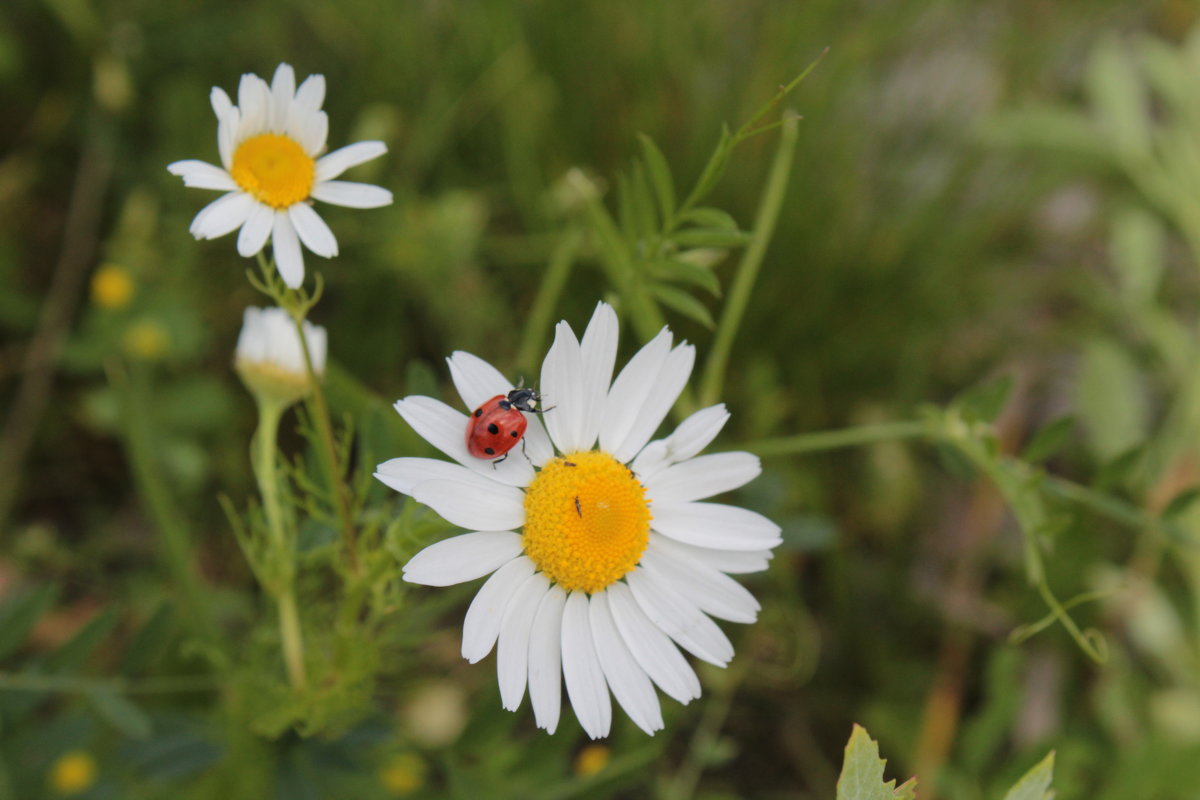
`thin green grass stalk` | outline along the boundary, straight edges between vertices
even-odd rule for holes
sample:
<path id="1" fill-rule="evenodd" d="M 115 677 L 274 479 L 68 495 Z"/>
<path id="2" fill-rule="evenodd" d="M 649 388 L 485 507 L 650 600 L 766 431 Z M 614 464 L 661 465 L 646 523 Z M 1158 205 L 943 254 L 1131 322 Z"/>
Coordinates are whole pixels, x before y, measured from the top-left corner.
<path id="1" fill-rule="evenodd" d="M 151 518 L 159 533 L 166 570 L 180 593 L 181 599 L 198 634 L 214 645 L 220 642 L 216 620 L 195 570 L 191 544 L 193 536 L 166 482 L 154 448 L 155 438 L 141 380 L 137 381 L 115 360 L 105 365 L 109 381 L 116 391 L 119 404 L 119 418 L 126 449 L 138 494 L 144 501 Z"/>
<path id="2" fill-rule="evenodd" d="M 252 441 L 252 461 L 262 500 L 277 569 L 272 586 L 266 587 L 274 596 L 278 606 L 280 634 L 286 669 L 292 686 L 301 690 L 307 686 L 302 630 L 299 620 L 294 592 L 295 562 L 294 548 L 286 530 L 286 524 L 280 499 L 276 448 L 278 428 L 283 409 L 280 404 L 256 394 L 259 417 L 258 428 Z"/>
<path id="3" fill-rule="evenodd" d="M 785 196 L 793 162 L 798 134 L 798 118 L 790 113 L 784 116 L 779 144 L 769 174 L 756 217 L 750 242 L 740 262 L 731 290 L 720 319 L 701 383 L 700 402 L 701 407 L 713 405 L 722 395 L 727 366 L 733 343 L 747 307 L 751 293 L 768 246 L 774 232 Z"/>
<path id="4" fill-rule="evenodd" d="M 582 233 L 577 225 L 572 224 L 563 234 L 552 253 L 547 269 L 543 273 L 541 284 L 527 320 L 518 354 L 517 363 L 522 369 L 533 370 L 540 366 L 536 363 L 539 354 L 543 352 L 552 326 L 557 304 L 571 272 L 582 238 Z"/>
<path id="5" fill-rule="evenodd" d="M 793 455 L 859 446 L 881 442 L 917 438 L 928 438 L 930 434 L 929 425 L 920 421 L 895 421 L 847 428 L 764 440 L 753 442 L 740 448 L 761 456 Z"/>

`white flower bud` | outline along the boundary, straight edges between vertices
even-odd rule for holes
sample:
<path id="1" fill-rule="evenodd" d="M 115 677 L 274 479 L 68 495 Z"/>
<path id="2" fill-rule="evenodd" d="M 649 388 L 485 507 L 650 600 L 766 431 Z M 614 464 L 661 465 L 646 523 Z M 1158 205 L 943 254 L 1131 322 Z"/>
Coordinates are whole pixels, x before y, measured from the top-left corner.
<path id="1" fill-rule="evenodd" d="M 245 310 L 243 326 L 236 347 L 235 368 L 250 391 L 288 406 L 307 395 L 311 388 L 301 343 L 292 317 L 283 309 L 250 307 Z M 304 321 L 303 326 L 314 371 L 319 376 L 324 373 L 327 345 L 325 328 Z"/>

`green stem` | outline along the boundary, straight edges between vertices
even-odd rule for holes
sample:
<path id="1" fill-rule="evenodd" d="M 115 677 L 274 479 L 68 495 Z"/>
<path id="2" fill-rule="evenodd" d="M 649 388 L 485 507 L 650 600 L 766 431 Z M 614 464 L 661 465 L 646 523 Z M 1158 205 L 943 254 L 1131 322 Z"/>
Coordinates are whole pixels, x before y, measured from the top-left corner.
<path id="1" fill-rule="evenodd" d="M 580 229 L 575 225 L 571 225 L 560 238 L 550 258 L 548 266 L 543 274 L 540 288 L 528 316 L 518 354 L 517 363 L 522 369 L 535 370 L 540 366 L 537 362 L 540 353 L 544 351 L 546 341 L 554 321 L 555 308 L 570 275 L 582 238 Z"/>
<path id="2" fill-rule="evenodd" d="M 332 424 L 320 377 L 314 368 L 308 341 L 303 329 L 303 316 L 293 314 L 294 323 L 300 340 L 310 384 L 312 388 L 307 403 L 311 416 L 315 419 L 322 446 L 322 455 L 329 478 L 335 506 L 340 524 L 343 543 L 351 573 L 356 575 L 359 571 L 355 531 L 348 486 L 338 465 L 339 461 L 332 431 Z"/>
<path id="3" fill-rule="evenodd" d="M 701 406 L 709 406 L 716 402 L 720 396 L 733 343 L 748 304 L 752 289 L 777 223 L 789 180 L 798 136 L 798 119 L 793 115 L 787 115 L 783 122 L 779 144 L 759 206 L 750 242 L 742 258 L 719 323 L 701 384 Z"/>
<path id="4" fill-rule="evenodd" d="M 121 678 L 87 678 L 76 676 L 37 675 L 0 673 L 0 690 L 11 691 L 79 693 L 100 690 L 114 691 L 125 694 L 166 694 L 178 692 L 190 692 L 211 691 L 220 688 L 220 678 L 207 675 L 148 677 L 133 681 Z"/>
<path id="5" fill-rule="evenodd" d="M 295 555 L 292 541 L 288 534 L 279 494 L 276 451 L 277 433 L 283 405 L 258 395 L 259 424 L 253 440 L 253 464 L 262 499 L 273 552 L 274 569 L 272 584 L 266 587 L 274 596 L 278 607 L 280 634 L 286 669 L 292 686 L 297 689 L 304 689 L 307 684 L 302 634 L 294 594 Z"/>
<path id="6" fill-rule="evenodd" d="M 894 440 L 929 437 L 931 433 L 927 424 L 919 421 L 895 421 L 792 436 L 758 441 L 740 448 L 761 456 L 773 456 L 792 455 L 838 449 Z"/>

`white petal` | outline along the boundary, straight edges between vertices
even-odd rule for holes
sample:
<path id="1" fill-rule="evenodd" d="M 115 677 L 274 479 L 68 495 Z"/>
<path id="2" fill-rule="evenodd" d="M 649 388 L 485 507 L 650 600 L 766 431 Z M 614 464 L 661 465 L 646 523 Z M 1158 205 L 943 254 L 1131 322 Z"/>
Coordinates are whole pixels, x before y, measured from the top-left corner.
<path id="1" fill-rule="evenodd" d="M 741 487 L 755 478 L 762 472 L 759 457 L 745 452 L 727 452 L 696 457 L 669 467 L 645 479 L 647 494 L 652 503 L 675 503 L 699 500 Z"/>
<path id="2" fill-rule="evenodd" d="M 241 123 L 240 110 L 236 107 L 230 107 L 220 119 L 218 125 L 218 146 L 222 164 L 226 170 L 231 169 L 232 159 L 236 145 L 241 141 L 238 136 Z"/>
<path id="3" fill-rule="evenodd" d="M 582 403 L 580 449 L 589 449 L 594 445 L 603 420 L 607 396 L 612 377 L 618 342 L 619 324 L 613 308 L 605 303 L 598 303 L 580 344 L 582 371 L 581 399 Z"/>
<path id="4" fill-rule="evenodd" d="M 272 231 L 274 220 L 274 212 L 270 207 L 256 202 L 254 207 L 239 234 L 237 245 L 239 255 L 246 257 L 253 256 L 262 250 Z"/>
<path id="5" fill-rule="evenodd" d="M 325 146 L 328 132 L 328 115 L 323 111 L 318 111 L 310 117 L 308 122 L 303 126 L 300 136 L 297 140 L 308 155 L 315 158 L 321 153 Z"/>
<path id="6" fill-rule="evenodd" d="M 215 200 L 199 212 L 192 222 L 190 230 L 196 239 L 211 239 L 226 235 L 246 222 L 257 203 L 250 195 L 242 192 L 230 192 Z"/>
<path id="7" fill-rule="evenodd" d="M 606 400 L 602 423 L 599 433 L 600 449 L 612 454 L 623 444 L 632 429 L 641 410 L 646 402 L 671 348 L 672 334 L 665 326 L 656 336 L 636 353 L 621 371 L 613 383 Z"/>
<path id="8" fill-rule="evenodd" d="M 330 204 L 353 208 L 367 209 L 385 206 L 393 202 L 392 192 L 377 186 L 353 182 L 331 180 L 316 183 L 311 194 L 313 198 Z"/>
<path id="9" fill-rule="evenodd" d="M 586 594 L 575 590 L 568 596 L 563 613 L 562 630 L 562 667 L 568 695 L 579 722 L 590 738 L 597 739 L 608 735 L 611 727 L 611 704 L 602 668 L 597 655 L 589 621 L 588 598 Z"/>
<path id="10" fill-rule="evenodd" d="M 535 615 L 531 630 L 529 650 L 529 694 L 537 726 L 554 734 L 560 717 L 562 675 L 561 668 L 561 646 L 562 616 L 567 594 L 556 584 L 543 596 Z"/>
<path id="11" fill-rule="evenodd" d="M 469 607 L 463 625 L 462 656 L 471 663 L 475 663 L 488 655 L 495 643 L 499 634 L 504 612 L 516 588 L 534 572 L 534 565 L 527 557 L 521 556 L 510 561 L 496 571 L 482 586 Z"/>
<path id="12" fill-rule="evenodd" d="M 652 529 L 675 540 L 689 544 L 721 550 L 761 550 L 773 548 L 781 542 L 779 526 L 760 514 L 739 507 L 713 503 L 656 504 L 653 511 Z"/>
<path id="13" fill-rule="evenodd" d="M 309 125 L 322 106 L 325 94 L 325 80 L 323 75 L 315 74 L 309 76 L 299 87 L 289 109 L 287 134 L 297 141 L 301 140 L 303 132 Z"/>
<path id="14" fill-rule="evenodd" d="M 222 89 L 218 87 L 213 87 L 210 92 L 210 103 L 218 122 L 232 109 L 233 105 L 231 100 L 226 92 Z"/>
<path id="15" fill-rule="evenodd" d="M 697 561 L 719 571 L 732 574 L 744 574 L 758 572 L 767 569 L 774 553 L 770 550 L 742 551 L 720 550 L 686 544 L 655 533 L 650 537 L 662 551 Z"/>
<path id="16" fill-rule="evenodd" d="M 659 582 L 670 587 L 701 610 L 712 616 L 734 622 L 746 624 L 755 622 L 761 607 L 750 592 L 728 576 L 697 561 L 685 560 L 664 553 L 655 548 L 653 541 L 641 559 L 641 567 Z"/>
<path id="17" fill-rule="evenodd" d="M 611 613 L 624 641 L 641 667 L 664 692 L 682 704 L 686 704 L 701 695 L 700 682 L 694 671 L 667 635 L 647 617 L 641 609 L 628 586 L 622 582 L 616 582 L 606 589 Z"/>
<path id="18" fill-rule="evenodd" d="M 631 461 L 650 439 L 676 401 L 686 384 L 694 363 L 695 349 L 692 345 L 682 344 L 671 351 L 664 363 L 661 371 L 655 378 L 654 384 L 627 437 L 612 454 L 621 462 Z"/>
<path id="19" fill-rule="evenodd" d="M 543 421 L 555 446 L 564 453 L 586 448 L 582 441 L 582 425 L 583 421 L 581 356 L 578 342 L 569 324 L 564 321 L 557 324 L 555 339 L 543 362 L 541 377 L 541 392 L 543 396 Z"/>
<path id="20" fill-rule="evenodd" d="M 732 644 L 718 626 L 694 605 L 669 587 L 663 585 L 645 570 L 635 569 L 625 577 L 640 608 L 652 622 L 681 646 L 696 656 L 717 666 L 724 667 L 733 656 Z"/>
<path id="21" fill-rule="evenodd" d="M 304 267 L 303 256 L 296 232 L 288 214 L 283 211 L 275 211 L 272 235 L 273 253 L 278 271 L 287 286 L 294 289 L 302 286 L 304 275 Z"/>
<path id="22" fill-rule="evenodd" d="M 502 373 L 485 360 L 465 351 L 455 351 L 447 361 L 454 384 L 467 409 L 474 410 L 488 400 L 498 395 L 505 395 L 515 387 Z"/>
<path id="23" fill-rule="evenodd" d="M 489 574 L 520 555 L 522 548 L 521 536 L 515 532 L 488 531 L 468 533 L 443 540 L 426 547 L 410 559 L 403 567 L 403 577 L 406 582 L 430 586 L 448 586 L 471 581 Z"/>
<path id="24" fill-rule="evenodd" d="M 286 133 L 290 106 L 295 92 L 295 75 L 292 67 L 285 63 L 280 63 L 277 68 L 272 81 L 270 93 L 270 113 L 269 126 L 270 130 L 276 133 Z"/>
<path id="25" fill-rule="evenodd" d="M 238 186 L 231 176 L 224 170 L 219 167 L 197 160 L 184 160 L 170 163 L 167 168 L 170 173 L 182 177 L 185 186 L 192 188 L 198 188 L 225 191 L 236 191 Z"/>
<path id="26" fill-rule="evenodd" d="M 421 396 L 409 396 L 397 402 L 395 408 L 412 428 L 432 445 L 448 456 L 472 471 L 490 479 L 512 486 L 528 486 L 533 477 L 533 467 L 516 447 L 505 460 L 498 463 L 494 460 L 480 459 L 471 456 L 467 450 L 465 440 L 469 420 L 468 416 L 435 399 Z"/>
<path id="27" fill-rule="evenodd" d="M 463 528 L 487 531 L 505 531 L 520 527 L 525 522 L 524 494 L 521 490 L 468 473 L 471 480 L 435 480 L 425 481 L 413 487 L 412 498 L 428 506 L 450 523 Z"/>
<path id="28" fill-rule="evenodd" d="M 535 614 L 550 585 L 549 581 L 542 573 L 535 573 L 517 587 L 503 615 L 497 647 L 497 674 L 503 709 L 516 711 L 523 697 L 528 676 L 528 663 L 531 632 Z"/>
<path id="29" fill-rule="evenodd" d="M 241 76 L 238 92 L 238 106 L 241 118 L 237 139 L 239 142 L 265 132 L 268 126 L 270 109 L 270 89 L 266 82 L 256 75 L 248 73 Z"/>
<path id="30" fill-rule="evenodd" d="M 670 464 L 688 459 L 696 455 L 713 440 L 730 417 L 723 404 L 717 404 L 694 413 L 687 418 L 667 438 L 650 443 L 638 455 L 632 465 L 636 472 L 645 479 Z"/>
<path id="31" fill-rule="evenodd" d="M 301 202 L 294 204 L 288 208 L 288 214 L 301 241 L 311 252 L 323 257 L 330 258 L 338 254 L 338 246 L 335 236 L 321 217 L 306 203 Z"/>
<path id="32" fill-rule="evenodd" d="M 343 147 L 325 155 L 318 159 L 315 166 L 315 177 L 318 182 L 330 180 L 337 177 L 348 169 L 376 158 L 387 152 L 387 145 L 380 141 L 363 141 Z"/>
<path id="33" fill-rule="evenodd" d="M 637 726 L 650 735 L 663 728 L 661 709 L 656 694 L 649 678 L 631 654 L 615 624 L 605 592 L 600 592 L 590 597 L 589 610 L 589 619 L 596 651 L 607 683 L 618 702 Z"/>
<path id="34" fill-rule="evenodd" d="M 464 472 L 470 472 L 458 464 L 437 459 L 413 457 L 401 457 L 379 464 L 374 474 L 381 482 L 399 492 L 411 496 L 412 490 L 416 485 L 427 480 L 442 479 L 457 480 L 462 478 Z"/>

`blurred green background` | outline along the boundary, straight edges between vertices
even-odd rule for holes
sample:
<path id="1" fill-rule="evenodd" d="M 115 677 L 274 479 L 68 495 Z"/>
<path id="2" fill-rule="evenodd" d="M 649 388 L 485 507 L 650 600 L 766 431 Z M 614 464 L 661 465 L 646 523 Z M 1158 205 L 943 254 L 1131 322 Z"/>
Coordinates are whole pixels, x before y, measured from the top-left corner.
<path id="1" fill-rule="evenodd" d="M 573 166 L 610 188 L 646 133 L 658 143 L 682 187 L 694 181 L 726 122 L 736 126 L 829 47 L 819 66 L 784 103 L 804 116 L 785 210 L 735 347 L 723 398 L 734 415 L 720 442 L 731 448 L 748 441 L 911 416 L 922 403 L 946 403 L 968 385 L 1007 374 L 1017 390 L 997 424 L 1002 445 L 1013 451 L 1045 422 L 1072 412 L 1084 419 L 1050 469 L 1088 483 L 1101 465 L 1150 437 L 1175 386 L 1155 372 L 1146 345 L 1124 328 L 1109 250 L 1115 209 L 1141 206 L 1137 191 L 1093 153 L 1025 148 L 1040 119 L 1005 116 L 1027 107 L 1087 108 L 1089 54 L 1107 37 L 1183 42 L 1200 11 L 1188 0 L 1043 2 L 668 0 L 278 3 L 7 0 L 0 17 L 0 599 L 19 637 L 0 634 L 0 797 L 830 797 L 852 721 L 878 736 L 895 778 L 917 773 L 924 797 L 995 798 L 1049 749 L 1057 749 L 1059 798 L 1191 798 L 1200 779 L 1196 616 L 1187 569 L 1127 530 L 1072 515 L 1046 559 L 1059 596 L 1142 580 L 1076 612 L 1108 638 L 1109 664 L 1094 666 L 1058 627 L 1014 647 L 1008 632 L 1046 613 L 1022 574 L 1020 540 L 996 491 L 922 447 L 891 443 L 838 453 L 772 458 L 743 497 L 784 525 L 786 541 L 769 572 L 746 581 L 765 606 L 759 624 L 730 632 L 739 650 L 734 672 L 704 671 L 705 697 L 685 709 L 669 704 L 667 729 L 652 740 L 626 725 L 597 750 L 572 726 L 547 740 L 527 712 L 501 713 L 489 662 L 469 669 L 456 656 L 463 593 L 429 608 L 428 635 L 391 643 L 401 659 L 371 698 L 372 715 L 333 736 L 268 738 L 239 728 L 209 693 L 156 691 L 143 698 L 152 733 L 84 690 L 20 691 L 1 680 L 15 671 L 107 677 L 164 607 L 161 653 L 127 673 L 131 682 L 196 672 L 173 585 L 160 566 L 163 524 L 188 530 L 197 574 L 229 620 L 254 615 L 253 585 L 216 496 L 245 500 L 253 485 L 246 452 L 254 409 L 229 367 L 243 307 L 264 302 L 247 283 L 232 238 L 194 243 L 187 224 L 212 194 L 183 189 L 164 165 L 183 158 L 217 159 L 209 87 L 233 91 L 242 72 L 269 76 L 280 60 L 327 78 L 331 147 L 378 137 L 390 152 L 351 175 L 394 191 L 394 206 L 366 212 L 323 209 L 342 246 L 337 260 L 306 259 L 328 284 L 313 319 L 329 329 L 336 411 L 354 415 L 375 460 L 408 453 L 385 403 L 409 393 L 446 394 L 445 355 L 467 349 L 516 374 L 521 331 L 559 234 L 577 213 L 562 178 Z M 777 138 L 769 133 L 742 145 L 710 202 L 749 227 Z M 1183 233 L 1168 223 L 1150 229 L 1161 238 L 1162 306 L 1189 338 L 1200 292 Z M 579 328 L 606 285 L 585 251 L 556 311 Z M 667 313 L 673 327 L 705 352 L 712 334 L 698 322 Z M 1166 479 L 1124 493 L 1150 507 Z M 93 759 L 94 774 L 62 758 L 73 754 Z M 714 267 L 726 288 L 736 258 Z"/>

